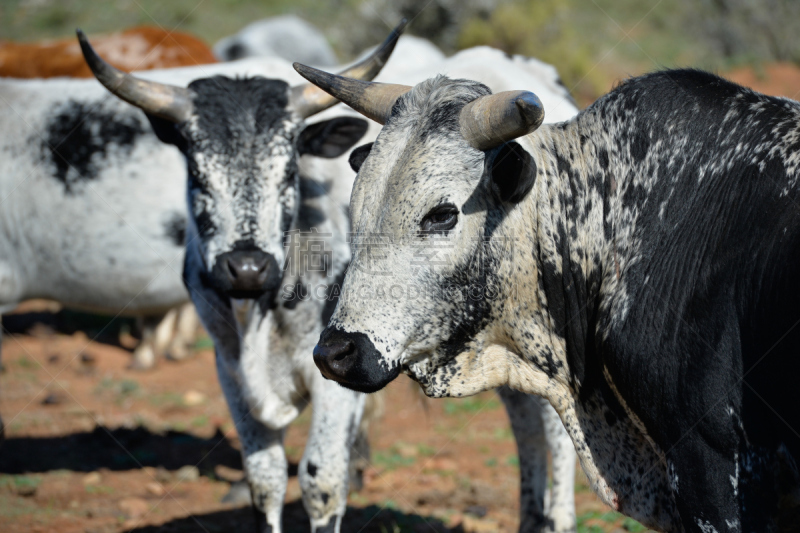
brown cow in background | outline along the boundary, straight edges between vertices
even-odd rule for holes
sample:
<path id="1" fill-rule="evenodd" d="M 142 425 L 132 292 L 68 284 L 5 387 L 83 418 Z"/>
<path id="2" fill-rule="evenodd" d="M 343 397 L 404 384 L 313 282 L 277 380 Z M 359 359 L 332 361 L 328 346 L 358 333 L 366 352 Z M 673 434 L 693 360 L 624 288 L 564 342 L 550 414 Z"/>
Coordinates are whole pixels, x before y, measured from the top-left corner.
<path id="1" fill-rule="evenodd" d="M 189 34 L 178 32 L 170 32 L 154 26 L 139 26 L 119 32 L 94 38 L 93 43 L 98 52 L 113 65 L 124 71 L 156 69 L 212 63 L 218 62 L 210 48 L 201 40 Z M 33 43 L 19 43 L 8 41 L 0 41 L 0 76 L 20 78 L 46 78 L 59 76 L 80 77 L 92 77 L 91 73 L 83 58 L 79 45 L 73 38 Z"/>

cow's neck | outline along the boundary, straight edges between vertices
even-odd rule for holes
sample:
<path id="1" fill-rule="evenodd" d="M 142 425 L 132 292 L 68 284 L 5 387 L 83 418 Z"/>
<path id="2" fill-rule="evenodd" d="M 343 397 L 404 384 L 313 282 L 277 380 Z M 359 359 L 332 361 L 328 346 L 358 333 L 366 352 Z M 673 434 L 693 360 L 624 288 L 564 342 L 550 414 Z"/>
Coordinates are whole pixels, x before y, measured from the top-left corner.
<path id="1" fill-rule="evenodd" d="M 514 242 L 514 253 L 501 269 L 501 284 L 506 292 L 501 320 L 495 320 L 482 345 L 485 352 L 493 351 L 486 359 L 513 389 L 544 396 L 556 409 L 576 447 L 582 465 L 594 489 L 607 504 L 660 530 L 676 530 L 674 508 L 670 500 L 630 499 L 629 479 L 641 479 L 638 489 L 654 494 L 668 494 L 668 485 L 662 469 L 652 469 L 642 476 L 635 471 L 638 464 L 657 464 L 661 459 L 605 381 L 598 338 L 607 304 L 606 288 L 619 282 L 613 237 L 603 231 L 610 170 L 601 168 L 604 135 L 590 135 L 574 121 L 561 125 L 545 126 L 519 142 L 534 156 L 538 172 L 534 187 L 522 203 L 509 210 L 497 236 Z M 618 450 L 627 450 L 635 460 L 620 463 Z"/>
<path id="2" fill-rule="evenodd" d="M 599 294 L 602 278 L 615 270 L 608 266 L 614 255 L 603 229 L 603 216 L 605 188 L 601 170 L 595 162 L 598 147 L 581 135 L 577 124 L 573 121 L 566 124 L 547 126 L 520 140 L 520 144 L 532 154 L 536 163 L 537 173 L 533 188 L 524 200 L 509 212 L 507 221 L 502 225 L 507 238 L 514 242 L 515 251 L 507 272 L 510 290 L 528 292 L 512 295 L 515 300 L 526 300 L 532 316 L 517 318 L 514 323 L 525 320 L 526 324 L 517 324 L 515 328 L 538 332 L 536 339 L 523 342 L 518 348 L 540 368 L 544 368 L 550 377 L 559 376 L 573 386 L 579 386 L 590 372 L 594 347 L 594 333 L 600 307 Z M 507 312 L 513 312 L 513 306 L 507 306 Z"/>

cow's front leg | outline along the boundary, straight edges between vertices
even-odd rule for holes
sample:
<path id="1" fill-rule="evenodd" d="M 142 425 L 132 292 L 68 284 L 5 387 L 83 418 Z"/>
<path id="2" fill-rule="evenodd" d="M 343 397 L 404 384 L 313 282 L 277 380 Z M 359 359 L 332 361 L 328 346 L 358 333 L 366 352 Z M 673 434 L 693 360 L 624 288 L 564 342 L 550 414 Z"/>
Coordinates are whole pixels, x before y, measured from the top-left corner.
<path id="1" fill-rule="evenodd" d="M 517 445 L 520 471 L 520 533 L 541 533 L 547 530 L 549 522 L 545 514 L 544 500 L 547 487 L 547 444 L 540 405 L 534 397 L 506 387 L 501 387 L 496 390 L 506 408 Z"/>
<path id="2" fill-rule="evenodd" d="M 568 533 L 576 531 L 576 519 L 574 501 L 574 484 L 576 457 L 573 445 L 557 414 L 547 401 L 539 397 L 525 394 L 506 387 L 496 389 L 507 409 L 517 444 L 520 466 L 520 533 Z M 544 505 L 547 486 L 547 451 L 549 447 L 552 455 L 553 481 L 549 505 Z"/>
<path id="3" fill-rule="evenodd" d="M 190 302 L 181 306 L 178 310 L 178 314 L 175 326 L 175 332 L 167 349 L 166 354 L 169 359 L 178 361 L 185 359 L 191 355 L 196 338 L 196 334 L 199 323 L 199 319 L 193 304 Z"/>
<path id="4" fill-rule="evenodd" d="M 575 479 L 577 456 L 574 445 L 556 411 L 544 398 L 532 396 L 532 399 L 540 405 L 546 440 L 551 453 L 552 461 L 552 481 L 551 496 L 547 512 L 552 524 L 553 531 L 557 533 L 571 533 L 577 531 L 577 523 L 575 507 Z"/>
<path id="5" fill-rule="evenodd" d="M 260 427 L 250 427 L 245 429 L 236 424 L 242 446 L 243 461 L 246 475 L 250 486 L 253 504 L 257 513 L 258 529 L 259 533 L 281 533 L 281 515 L 284 502 L 288 477 L 288 465 L 283 446 L 283 431 L 268 430 L 265 426 L 253 421 L 253 426 L 257 423 Z M 246 432 L 250 432 L 247 444 L 243 436 Z"/>
<path id="6" fill-rule="evenodd" d="M 251 408 L 245 400 L 223 357 L 217 354 L 218 377 L 240 440 L 245 473 L 250 486 L 253 504 L 256 511 L 258 529 L 259 533 L 281 533 L 281 516 L 288 479 L 288 463 L 284 452 L 283 443 L 284 430 L 270 429 L 253 417 Z"/>
<path id="7" fill-rule="evenodd" d="M 141 340 L 138 346 L 134 349 L 130 368 L 137 370 L 148 370 L 154 368 L 157 357 L 155 347 L 155 340 L 156 330 L 158 326 L 162 321 L 162 317 L 158 316 L 143 316 L 137 318 L 137 327 L 141 334 Z"/>
<path id="8" fill-rule="evenodd" d="M 322 380 L 321 375 L 312 388 L 312 419 L 310 432 L 304 455 L 299 466 L 298 474 L 303 496 L 303 503 L 311 519 L 312 533 L 339 533 L 340 523 L 345 511 L 348 491 L 348 468 L 351 447 L 355 439 L 364 405 L 364 395 L 345 389 L 332 381 Z"/>

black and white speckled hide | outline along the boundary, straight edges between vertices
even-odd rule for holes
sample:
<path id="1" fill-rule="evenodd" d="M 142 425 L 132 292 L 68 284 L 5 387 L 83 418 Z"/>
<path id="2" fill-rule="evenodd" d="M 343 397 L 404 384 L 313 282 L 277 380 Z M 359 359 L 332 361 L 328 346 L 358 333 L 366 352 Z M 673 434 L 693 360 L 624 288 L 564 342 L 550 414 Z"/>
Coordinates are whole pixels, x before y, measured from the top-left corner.
<path id="1" fill-rule="evenodd" d="M 478 247 L 466 230 L 458 236 L 440 240 L 444 249 L 421 250 L 415 219 L 409 215 L 448 201 L 458 202 L 455 196 L 431 196 L 431 188 L 447 191 L 467 188 L 472 179 L 467 171 L 454 173 L 442 163 L 452 158 L 448 153 L 457 142 L 464 161 L 458 163 L 458 168 L 483 167 L 483 154 L 467 146 L 454 129 L 431 136 L 440 121 L 457 106 L 445 105 L 443 111 L 414 99 L 410 93 L 404 105 L 399 105 L 391 126 L 386 128 L 361 169 L 351 202 L 355 239 L 356 269 L 349 268 L 341 302 L 328 328 L 363 332 L 384 354 L 409 353 L 431 355 L 427 359 L 416 356 L 400 364 L 437 365 L 433 358 L 450 358 L 488 317 L 489 307 L 482 301 L 447 300 L 435 296 L 451 287 L 458 289 L 459 280 L 469 274 L 469 268 L 456 267 L 455 278 L 443 278 L 419 262 L 426 257 L 446 258 L 450 249 L 465 250 L 464 256 L 474 259 L 478 253 Z M 552 411 L 533 398 L 520 395 L 512 403 L 501 393 L 511 420 L 528 418 L 528 423 L 513 424 L 522 463 L 531 467 L 522 467 L 521 514 L 520 531 L 574 531 L 576 526 L 573 494 L 575 452 L 563 427 L 534 424 L 534 420 L 548 420 Z M 556 476 L 549 507 L 545 510 L 546 470 L 539 469 L 549 444 L 553 456 Z M 395 373 L 399 367 L 398 360 L 388 357 L 378 362 L 389 373 Z M 462 105 L 487 89 L 477 84 L 464 94 Z M 421 371 L 416 374 L 429 395 L 435 388 L 431 383 L 424 383 L 426 373 Z M 430 379 L 449 381 L 453 374 L 445 370 Z M 481 199 L 474 198 L 470 209 L 480 210 Z M 411 340 L 405 335 L 414 330 L 425 332 Z M 446 87 L 433 96 L 451 98 Z M 485 286 L 494 287 L 496 281 L 490 278 L 480 281 Z M 447 340 L 447 349 L 437 353 L 434 348 Z M 475 389 L 454 395 L 467 395 L 479 390 Z M 393 161 L 391 167 L 382 168 L 386 161 Z"/>
<path id="2" fill-rule="evenodd" d="M 189 172 L 188 203 L 190 212 L 184 277 L 191 296 L 216 346 L 218 376 L 242 444 L 243 462 L 256 508 L 265 515 L 266 532 L 279 533 L 288 473 L 282 438 L 287 427 L 311 401 L 313 412 L 310 433 L 298 475 L 313 532 L 338 532 L 346 504 L 350 450 L 358 431 L 365 397 L 321 378 L 310 355 L 333 305 L 325 288 L 335 283 L 350 259 L 345 235 L 349 226 L 343 189 L 349 190 L 353 180 L 346 158 L 326 159 L 304 154 L 301 144 L 306 123 L 288 106 L 289 85 L 280 80 L 257 78 L 232 79 L 219 77 L 191 82 L 196 112 L 189 120 L 173 126 L 151 119 L 162 139 L 176 143 L 187 158 Z M 313 250 L 307 241 L 317 239 L 311 228 L 322 235 L 330 261 L 324 271 L 305 272 L 286 268 L 278 290 L 269 290 L 254 297 L 230 295 L 214 281 L 215 265 L 223 254 L 240 249 L 261 251 L 273 255 L 279 265 L 306 265 Z M 345 119 L 365 126 L 350 143 L 355 143 L 366 128 L 365 121 L 352 117 Z M 298 288 L 309 286 L 310 296 Z"/>
<path id="3" fill-rule="evenodd" d="M 594 489 L 607 504 L 659 531 L 797 531 L 800 439 L 790 428 L 800 426 L 795 387 L 799 369 L 800 309 L 797 305 L 800 224 L 797 183 L 800 158 L 800 104 L 790 100 L 763 96 L 706 73 L 691 70 L 662 72 L 631 79 L 568 122 L 545 126 L 511 144 L 484 153 L 470 147 L 460 135 L 456 116 L 464 104 L 489 91 L 475 82 L 437 78 L 422 83 L 400 98 L 357 175 L 351 206 L 356 241 L 364 243 L 371 234 L 393 236 L 393 246 L 356 246 L 339 305 L 323 337 L 336 331 L 363 334 L 374 349 L 360 361 L 362 387 L 380 387 L 402 370 L 416 378 L 429 396 L 462 396 L 502 385 L 548 398 L 566 427 Z M 501 202 L 492 168 L 505 168 L 498 160 L 517 144 L 529 155 L 519 179 L 532 179 L 530 192 L 518 203 Z M 458 207 L 458 222 L 443 235 L 420 233 L 420 225 L 434 207 L 447 203 Z M 414 268 L 416 257 L 436 251 L 437 269 Z M 397 285 L 415 297 L 387 298 L 379 287 Z M 486 290 L 484 298 L 465 299 L 464 293 L 475 286 Z M 472 266 L 479 251 L 487 255 L 478 268 Z"/>
<path id="4" fill-rule="evenodd" d="M 3 213 L 0 222 L 0 311 L 9 311 L 24 299 L 41 298 L 55 300 L 67 307 L 108 314 L 155 318 L 190 302 L 180 274 L 184 253 L 183 232 L 186 225 L 185 202 L 185 165 L 178 151 L 159 142 L 141 111 L 110 97 L 96 81 L 72 79 L 30 80 L 1 79 L 0 88 L 0 194 L 3 200 Z M 151 363 L 160 343 L 143 341 L 134 355 L 135 365 Z M 150 341 L 158 340 L 169 325 L 163 320 Z"/>

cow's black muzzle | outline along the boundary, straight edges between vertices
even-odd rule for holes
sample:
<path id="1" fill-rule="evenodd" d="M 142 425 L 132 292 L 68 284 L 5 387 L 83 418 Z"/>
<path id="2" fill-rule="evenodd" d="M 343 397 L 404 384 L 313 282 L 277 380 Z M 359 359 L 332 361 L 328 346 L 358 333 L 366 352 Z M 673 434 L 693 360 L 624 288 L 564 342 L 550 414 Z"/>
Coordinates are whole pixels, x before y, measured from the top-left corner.
<path id="1" fill-rule="evenodd" d="M 237 250 L 218 255 L 211 273 L 213 279 L 218 288 L 230 298 L 259 299 L 266 293 L 276 291 L 281 281 L 281 270 L 274 256 L 257 249 L 253 250 Z"/>
<path id="2" fill-rule="evenodd" d="M 359 332 L 353 333 L 344 331 L 335 327 L 328 327 L 322 332 L 319 342 L 313 352 L 314 361 L 324 377 L 335 381 L 348 388 L 361 392 L 369 393 L 378 391 L 398 376 L 400 370 L 399 366 L 389 367 L 383 359 L 382 355 L 366 335 Z"/>

